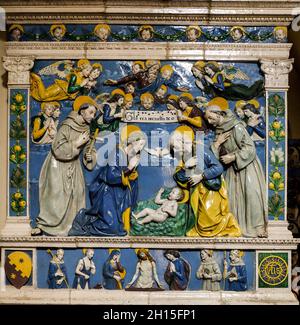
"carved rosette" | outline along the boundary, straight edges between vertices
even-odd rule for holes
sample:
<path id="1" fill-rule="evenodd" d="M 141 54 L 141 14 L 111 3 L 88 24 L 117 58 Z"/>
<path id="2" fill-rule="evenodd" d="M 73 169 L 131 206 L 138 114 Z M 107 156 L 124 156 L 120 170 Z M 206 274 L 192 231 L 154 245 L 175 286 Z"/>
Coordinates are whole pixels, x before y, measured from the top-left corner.
<path id="1" fill-rule="evenodd" d="M 292 71 L 294 59 L 277 60 L 273 60 L 263 59 L 264 60 L 260 60 L 261 64 L 261 70 L 264 72 L 265 76 L 265 87 L 267 90 L 270 89 L 279 89 L 284 90 L 289 88 L 289 81 L 288 77 L 290 72 Z"/>
<path id="2" fill-rule="evenodd" d="M 6 71 L 8 71 L 8 85 L 29 85 L 30 83 L 30 71 L 32 68 L 34 64 L 34 57 L 29 56 L 31 57 L 3 57 L 3 65 Z"/>

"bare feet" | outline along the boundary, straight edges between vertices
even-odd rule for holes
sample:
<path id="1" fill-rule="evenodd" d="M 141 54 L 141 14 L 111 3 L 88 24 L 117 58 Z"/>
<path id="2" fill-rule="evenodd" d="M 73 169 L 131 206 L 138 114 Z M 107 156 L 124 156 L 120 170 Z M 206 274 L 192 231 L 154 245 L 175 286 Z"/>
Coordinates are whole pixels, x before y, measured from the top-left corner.
<path id="1" fill-rule="evenodd" d="M 33 228 L 31 232 L 31 236 L 42 236 L 43 234 L 43 232 L 40 228 L 36 227 L 37 228 Z"/>

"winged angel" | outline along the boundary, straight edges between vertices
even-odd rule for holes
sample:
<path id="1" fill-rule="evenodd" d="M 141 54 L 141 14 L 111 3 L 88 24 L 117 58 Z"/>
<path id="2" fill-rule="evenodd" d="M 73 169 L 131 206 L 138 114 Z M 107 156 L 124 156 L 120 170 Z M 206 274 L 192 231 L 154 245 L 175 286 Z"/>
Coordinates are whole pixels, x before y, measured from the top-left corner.
<path id="1" fill-rule="evenodd" d="M 264 84 L 262 80 L 258 80 L 249 86 L 242 83 L 236 83 L 233 81 L 237 79 L 245 81 L 249 80 L 249 76 L 234 65 L 224 65 L 214 61 L 204 62 L 206 61 L 197 61 L 192 68 L 192 72 L 196 80 L 195 82 L 197 87 L 201 90 L 203 96 L 207 96 L 211 98 L 218 96 L 232 101 L 241 100 L 248 100 L 263 95 L 264 89 Z"/>
<path id="2" fill-rule="evenodd" d="M 97 79 L 100 75 L 102 71 L 102 66 L 98 63 L 92 64 L 86 59 L 81 59 L 75 65 L 75 62 L 70 60 L 64 60 L 53 63 L 39 70 L 38 74 L 34 73 L 31 73 L 31 95 L 35 100 L 44 102 L 66 100 L 73 100 L 80 94 L 88 94 L 91 89 L 96 86 Z M 41 77 L 57 76 L 60 79 L 55 79 L 53 84 L 46 87 Z"/>

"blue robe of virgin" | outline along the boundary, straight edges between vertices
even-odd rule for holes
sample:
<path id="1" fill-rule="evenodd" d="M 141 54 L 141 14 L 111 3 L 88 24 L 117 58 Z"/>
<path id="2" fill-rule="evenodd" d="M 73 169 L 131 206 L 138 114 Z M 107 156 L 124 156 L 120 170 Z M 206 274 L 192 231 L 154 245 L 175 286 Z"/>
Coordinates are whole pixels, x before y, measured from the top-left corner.
<path id="1" fill-rule="evenodd" d="M 190 267 L 188 263 L 183 259 L 182 258 L 178 258 L 172 262 L 174 264 L 175 268 L 175 272 L 171 272 L 169 265 L 164 275 L 165 280 L 169 286 L 170 291 L 171 290 L 185 290 L 187 287 L 189 282 L 190 272 Z"/>
<path id="2" fill-rule="evenodd" d="M 110 255 L 106 261 L 103 266 L 103 287 L 106 289 L 114 290 L 123 288 L 123 280 L 118 284 L 117 280 L 113 277 L 115 273 L 116 272 L 118 271 L 123 273 L 124 269 L 119 262 L 115 268 L 111 263 L 112 260 L 114 255 L 119 254 L 114 251 L 113 251 Z"/>
<path id="3" fill-rule="evenodd" d="M 127 157 L 121 149 L 116 151 L 116 162 L 113 166 L 107 165 L 99 168 L 98 174 L 89 187 L 89 194 L 91 205 L 91 209 L 81 209 L 76 216 L 73 222 L 72 228 L 69 232 L 69 236 L 124 236 L 128 234 L 124 228 L 123 215 L 127 209 L 133 210 L 137 202 L 138 190 L 138 186 L 137 171 L 129 171 L 124 162 L 127 162 Z M 114 160 L 109 159 L 110 163 Z"/>
<path id="4" fill-rule="evenodd" d="M 246 291 L 248 288 L 247 281 L 247 277 L 246 266 L 243 264 L 239 264 L 241 265 L 230 265 L 228 269 L 228 272 L 231 272 L 233 268 L 235 268 L 237 275 L 238 279 L 239 280 L 230 282 L 228 279 L 226 279 L 225 290 L 232 291 Z"/>

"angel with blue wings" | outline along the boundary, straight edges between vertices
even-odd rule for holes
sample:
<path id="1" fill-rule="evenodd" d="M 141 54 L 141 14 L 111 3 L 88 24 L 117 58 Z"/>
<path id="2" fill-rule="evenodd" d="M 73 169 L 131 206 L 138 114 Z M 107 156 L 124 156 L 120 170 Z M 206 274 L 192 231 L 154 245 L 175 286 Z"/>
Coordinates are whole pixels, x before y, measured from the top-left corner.
<path id="1" fill-rule="evenodd" d="M 232 81 L 236 79 L 243 80 L 249 80 L 249 76 L 238 68 L 232 65 L 222 65 L 217 62 L 213 61 L 206 62 L 202 61 L 197 61 L 192 68 L 192 72 L 196 80 L 196 85 L 201 91 L 203 96 L 205 95 L 211 98 L 218 96 L 232 101 L 243 100 L 248 100 L 263 95 L 264 89 L 264 84 L 262 80 L 257 80 L 250 86 L 240 83 L 235 83 Z"/>
<path id="2" fill-rule="evenodd" d="M 79 95 L 86 95 L 96 86 L 97 80 L 103 69 L 101 64 L 97 63 L 91 64 L 89 60 L 85 59 L 82 59 L 78 61 L 76 66 L 74 61 L 66 60 L 56 62 L 41 69 L 38 74 L 34 73 L 31 73 L 31 95 L 35 100 L 44 102 L 66 100 L 74 100 Z M 46 88 L 41 76 L 56 76 L 60 79 L 55 79 L 53 83 Z"/>

